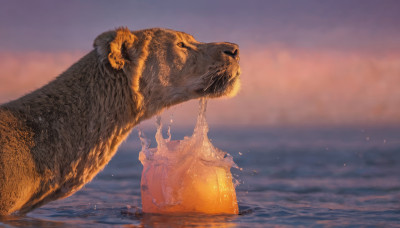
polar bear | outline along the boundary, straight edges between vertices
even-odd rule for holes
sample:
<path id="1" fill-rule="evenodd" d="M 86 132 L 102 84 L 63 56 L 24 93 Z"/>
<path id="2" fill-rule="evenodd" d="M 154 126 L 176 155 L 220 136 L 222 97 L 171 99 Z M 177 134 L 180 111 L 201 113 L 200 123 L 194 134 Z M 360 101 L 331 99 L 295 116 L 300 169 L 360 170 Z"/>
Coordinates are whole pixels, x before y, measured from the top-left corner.
<path id="1" fill-rule="evenodd" d="M 135 31 L 131 31 L 126 28 L 120 28 L 100 34 L 94 41 L 94 49 L 50 83 L 18 99 L 0 106 L 0 215 L 7 215 L 15 212 L 23 214 L 50 201 L 69 196 L 80 189 L 84 184 L 92 180 L 97 173 L 102 170 L 116 152 L 118 147 L 136 124 L 160 112 L 165 108 L 192 99 L 203 97 L 233 96 L 238 90 L 240 70 L 239 63 L 239 50 L 236 44 L 226 42 L 216 43 L 202 43 L 195 40 L 191 35 L 173 30 L 157 28 Z"/>

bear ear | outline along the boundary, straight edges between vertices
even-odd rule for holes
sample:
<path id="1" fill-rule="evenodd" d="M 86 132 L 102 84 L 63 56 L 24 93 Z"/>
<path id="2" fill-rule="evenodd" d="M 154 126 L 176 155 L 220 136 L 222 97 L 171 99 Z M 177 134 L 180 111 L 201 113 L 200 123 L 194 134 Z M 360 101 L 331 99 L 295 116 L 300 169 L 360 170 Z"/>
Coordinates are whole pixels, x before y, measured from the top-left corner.
<path id="1" fill-rule="evenodd" d="M 119 70 L 123 68 L 127 60 L 126 58 L 127 54 L 127 50 L 132 47 L 134 42 L 136 38 L 134 34 L 133 34 L 126 28 L 119 28 L 114 31 L 105 32 L 98 36 L 95 40 L 93 46 L 97 51 L 101 58 L 101 61 L 107 60 L 113 68 Z"/>

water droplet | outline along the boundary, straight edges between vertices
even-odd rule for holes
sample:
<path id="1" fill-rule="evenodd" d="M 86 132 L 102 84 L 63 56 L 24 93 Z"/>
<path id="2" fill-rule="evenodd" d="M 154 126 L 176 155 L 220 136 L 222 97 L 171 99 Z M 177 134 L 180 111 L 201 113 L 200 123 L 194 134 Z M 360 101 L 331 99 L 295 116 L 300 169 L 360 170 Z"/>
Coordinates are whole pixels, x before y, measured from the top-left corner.
<path id="1" fill-rule="evenodd" d="M 165 139 L 162 134 L 162 124 L 161 117 L 156 118 L 157 129 L 156 136 L 157 148 L 149 148 L 143 133 L 139 130 L 139 136 L 142 142 L 142 150 L 139 154 L 139 159 L 144 166 L 142 176 L 142 199 L 143 211 L 152 212 L 165 212 L 182 208 L 187 208 L 184 210 L 192 210 L 191 202 L 199 204 L 206 201 L 202 200 L 197 194 L 195 199 L 191 199 L 194 197 L 192 189 L 198 189 L 207 192 L 208 197 L 215 197 L 218 201 L 221 193 L 226 198 L 230 198 L 221 203 L 221 209 L 225 207 L 230 210 L 226 205 L 234 204 L 238 207 L 234 187 L 241 183 L 231 176 L 230 169 L 232 167 L 243 170 L 236 165 L 229 154 L 213 146 L 208 136 L 209 129 L 206 120 L 206 107 L 207 103 L 205 99 L 201 99 L 200 104 L 200 109 L 195 127 L 192 136 L 184 137 L 184 139 L 171 141 L 170 125 L 168 128 L 168 138 Z M 222 189 L 232 189 L 229 195 Z M 207 180 L 206 184 L 196 180 Z M 214 190 L 209 192 L 203 188 L 209 188 Z M 191 201 L 182 200 L 190 197 Z M 172 208 L 173 205 L 179 205 L 179 207 Z M 221 210 L 214 208 L 210 208 L 210 210 Z M 216 195 L 212 192 L 221 192 Z M 203 169 L 206 164 L 207 169 Z M 180 203 L 185 201 L 185 205 Z M 233 212 L 226 211 L 228 214 Z"/>

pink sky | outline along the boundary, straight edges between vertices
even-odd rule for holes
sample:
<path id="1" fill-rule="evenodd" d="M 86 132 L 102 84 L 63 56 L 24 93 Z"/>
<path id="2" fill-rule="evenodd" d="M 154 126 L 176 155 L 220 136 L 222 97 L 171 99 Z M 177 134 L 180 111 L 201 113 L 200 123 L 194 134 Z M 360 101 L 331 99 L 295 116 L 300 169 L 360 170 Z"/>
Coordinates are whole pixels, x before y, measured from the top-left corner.
<path id="1" fill-rule="evenodd" d="M 230 99 L 217 99 L 209 102 L 208 119 L 213 125 L 250 125 L 254 126 L 287 125 L 399 124 L 400 120 L 400 66 L 400 30 L 398 24 L 400 20 L 400 2 L 395 0 L 353 0 L 341 1 L 331 0 L 321 1 L 317 0 L 281 1 L 264 0 L 244 1 L 237 0 L 223 1 L 160 1 L 122 0 L 117 2 L 88 0 L 82 1 L 55 2 L 50 0 L 25 1 L 2 1 L 0 11 L 0 103 L 14 99 L 43 85 L 61 73 L 91 49 L 93 40 L 101 32 L 120 26 L 127 26 L 133 30 L 151 27 L 166 27 L 187 32 L 194 35 L 199 41 L 228 41 L 238 43 L 241 48 L 242 89 L 237 97 Z M 181 125 L 195 124 L 197 105 L 195 100 L 173 108 L 176 124 Z"/>
<path id="2" fill-rule="evenodd" d="M 219 125 L 304 125 L 333 124 L 337 125 L 350 124 L 385 124 L 398 123 L 400 114 L 400 91 L 397 87 L 400 83 L 400 54 L 388 54 L 376 56 L 369 54 L 338 52 L 332 50 L 316 51 L 270 47 L 265 47 L 254 49 L 244 49 L 241 54 L 242 80 L 242 88 L 238 96 L 230 99 L 217 99 L 209 101 L 208 117 L 210 124 Z M 85 53 L 78 52 L 72 53 L 65 52 L 55 53 L 32 52 L 27 54 L 15 53 L 0 53 L 0 68 L 3 75 L 0 79 L 0 102 L 2 103 L 18 97 L 43 85 L 65 70 Z M 197 102 L 193 101 L 173 108 L 164 115 L 167 119 L 172 111 L 176 125 L 189 125 L 195 123 Z"/>

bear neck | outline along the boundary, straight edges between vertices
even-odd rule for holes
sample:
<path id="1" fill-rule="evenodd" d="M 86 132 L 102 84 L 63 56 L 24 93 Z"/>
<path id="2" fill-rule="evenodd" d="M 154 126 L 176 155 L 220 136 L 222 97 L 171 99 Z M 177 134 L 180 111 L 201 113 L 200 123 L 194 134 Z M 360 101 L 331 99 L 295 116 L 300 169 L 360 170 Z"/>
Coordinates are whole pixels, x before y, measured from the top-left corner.
<path id="1" fill-rule="evenodd" d="M 53 186 L 46 189 L 58 189 L 58 194 L 65 196 L 69 195 L 78 190 L 87 182 L 91 180 L 109 161 L 115 153 L 120 143 L 124 140 L 140 118 L 132 93 L 130 79 L 122 71 L 117 73 L 109 71 L 107 67 L 100 63 L 96 52 L 92 51 L 84 57 L 53 81 L 40 89 L 5 105 L 8 110 L 13 111 L 31 128 L 34 134 L 35 146 L 31 149 L 32 157 L 37 165 L 37 170 L 43 177 L 43 186 Z"/>

